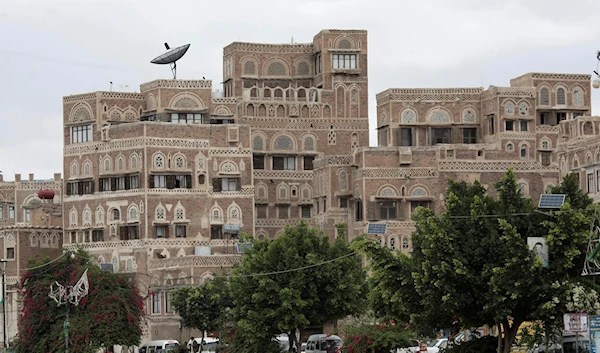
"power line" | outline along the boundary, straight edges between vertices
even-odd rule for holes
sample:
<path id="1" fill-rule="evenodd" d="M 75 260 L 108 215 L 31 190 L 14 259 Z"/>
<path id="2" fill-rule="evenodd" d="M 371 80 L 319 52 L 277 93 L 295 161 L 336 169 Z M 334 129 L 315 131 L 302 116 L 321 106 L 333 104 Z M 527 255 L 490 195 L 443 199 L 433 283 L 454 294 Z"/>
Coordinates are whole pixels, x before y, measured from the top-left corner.
<path id="1" fill-rule="evenodd" d="M 19 270 L 23 271 L 29 271 L 41 268 L 49 265 L 59 260 L 63 257 L 69 253 L 67 251 L 60 256 L 46 263 L 36 266 L 29 268 L 25 268 Z"/>

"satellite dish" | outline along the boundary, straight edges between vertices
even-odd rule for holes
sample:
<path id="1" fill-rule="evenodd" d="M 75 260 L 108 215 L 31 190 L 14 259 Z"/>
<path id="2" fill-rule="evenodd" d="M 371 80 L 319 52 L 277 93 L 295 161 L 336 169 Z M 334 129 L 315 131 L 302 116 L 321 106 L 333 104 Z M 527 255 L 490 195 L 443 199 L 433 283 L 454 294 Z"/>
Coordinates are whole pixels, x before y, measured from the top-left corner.
<path id="1" fill-rule="evenodd" d="M 166 42 L 164 44 L 168 51 L 152 60 L 151 63 L 156 64 L 170 64 L 174 79 L 176 79 L 176 61 L 180 59 L 186 53 L 190 46 L 190 43 L 173 49 L 172 50 Z"/>

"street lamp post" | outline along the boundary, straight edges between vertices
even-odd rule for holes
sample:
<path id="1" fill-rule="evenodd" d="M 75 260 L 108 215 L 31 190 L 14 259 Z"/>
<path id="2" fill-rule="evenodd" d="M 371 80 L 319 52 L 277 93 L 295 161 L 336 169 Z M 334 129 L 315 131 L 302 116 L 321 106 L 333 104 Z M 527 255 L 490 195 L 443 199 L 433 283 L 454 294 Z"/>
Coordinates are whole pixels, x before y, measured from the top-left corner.
<path id="1" fill-rule="evenodd" d="M 5 283 L 6 273 L 6 268 L 7 260 L 5 259 L 0 259 L 0 262 L 3 263 L 2 278 L 2 297 L 3 319 L 3 352 L 5 352 L 7 347 L 7 327 L 6 322 L 7 318 L 6 311 L 6 287 Z"/>
<path id="2" fill-rule="evenodd" d="M 597 77 L 593 78 L 592 83 L 593 88 L 600 88 L 600 73 L 599 75 L 600 69 L 600 51 L 598 51 L 596 55 L 596 57 L 598 61 L 595 72 L 593 71 Z"/>

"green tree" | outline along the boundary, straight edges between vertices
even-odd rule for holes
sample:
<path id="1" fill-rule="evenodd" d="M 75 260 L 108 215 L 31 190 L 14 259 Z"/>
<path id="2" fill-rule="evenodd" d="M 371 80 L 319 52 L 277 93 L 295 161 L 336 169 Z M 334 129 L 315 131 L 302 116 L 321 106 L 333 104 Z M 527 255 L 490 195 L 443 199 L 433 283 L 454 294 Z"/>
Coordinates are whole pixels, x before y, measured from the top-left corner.
<path id="1" fill-rule="evenodd" d="M 573 209 L 568 202 L 554 215 L 540 213 L 529 199 L 522 196 L 513 172 L 509 170 L 503 178 L 493 185 L 497 192 L 497 198 L 491 198 L 481 184 L 450 180 L 445 199 L 445 211 L 439 216 L 429 209 L 419 208 L 416 218 L 416 230 L 413 235 L 413 250 L 411 258 L 401 254 L 396 256 L 363 239 L 357 246 L 368 254 L 373 267 L 373 274 L 370 281 L 372 290 L 370 298 L 377 313 L 384 317 L 410 321 L 415 328 L 425 335 L 435 330 L 454 326 L 467 327 L 478 327 L 485 324 L 498 326 L 504 332 L 499 344 L 505 353 L 509 351 L 521 322 L 539 319 L 548 319 L 559 311 L 564 311 L 566 303 L 553 306 L 553 315 L 547 310 L 556 298 L 573 286 L 556 286 L 557 279 L 570 278 L 573 271 L 579 266 L 576 261 L 587 241 L 590 219 L 584 209 Z M 544 268 L 542 263 L 528 248 L 527 237 L 545 237 L 550 247 L 551 268 Z M 587 201 L 570 187 L 571 179 L 566 179 L 561 191 L 569 190 L 568 200 L 577 200 L 578 207 L 584 207 Z"/>
<path id="2" fill-rule="evenodd" d="M 55 262 L 47 261 L 31 265 L 40 266 L 25 273 L 21 279 L 20 285 L 23 307 L 22 315 L 19 320 L 19 331 L 16 346 L 18 352 L 65 352 L 65 336 L 64 325 L 67 310 L 66 305 L 70 305 L 69 352 L 76 353 L 88 353 L 97 352 L 100 348 L 115 345 L 129 346 L 140 345 L 141 325 L 144 314 L 144 304 L 136 286 L 127 276 L 103 271 L 97 266 L 91 264 L 88 255 L 80 250 L 72 259 L 68 253 Z M 68 276 L 71 286 L 77 282 L 86 269 L 89 283 L 89 291 L 76 306 L 71 304 L 58 306 L 56 302 L 49 297 L 50 286 L 58 282 L 64 285 Z M 69 267 L 67 272 L 67 260 Z"/>
<path id="3" fill-rule="evenodd" d="M 183 326 L 200 330 L 202 333 L 202 343 L 204 340 L 204 331 L 219 331 L 227 321 L 227 312 L 231 306 L 231 299 L 229 291 L 229 285 L 227 281 L 224 277 L 217 277 L 199 286 L 191 287 L 183 287 L 172 292 L 172 304 L 175 311 L 181 318 Z"/>
<path id="4" fill-rule="evenodd" d="M 237 352 L 251 352 L 258 347 L 264 350 L 269 347 L 276 349 L 270 342 L 280 333 L 288 333 L 298 348 L 301 347 L 294 332 L 310 327 L 317 327 L 329 322 L 333 322 L 345 316 L 359 313 L 365 308 L 366 282 L 360 259 L 347 245 L 344 226 L 340 226 L 338 232 L 339 236 L 333 244 L 316 229 L 303 222 L 294 227 L 288 226 L 284 234 L 274 240 L 254 241 L 251 249 L 246 251 L 241 265 L 232 271 L 231 282 L 233 302 L 232 317 L 237 326 L 232 349 Z"/>

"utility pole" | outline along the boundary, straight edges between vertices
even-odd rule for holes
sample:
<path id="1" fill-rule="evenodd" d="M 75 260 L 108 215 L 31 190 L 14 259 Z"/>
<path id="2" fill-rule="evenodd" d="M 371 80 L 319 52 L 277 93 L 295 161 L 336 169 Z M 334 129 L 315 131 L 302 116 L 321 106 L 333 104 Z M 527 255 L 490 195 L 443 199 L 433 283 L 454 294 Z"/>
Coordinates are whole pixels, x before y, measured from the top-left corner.
<path id="1" fill-rule="evenodd" d="M 66 302 L 66 319 L 64 323 L 65 345 L 65 353 L 69 353 L 69 337 L 70 317 L 69 319 L 70 311 L 70 303 L 68 299 Z M 70 285 L 70 265 L 71 251 L 67 252 L 66 267 L 66 287 L 68 291 L 68 289 Z"/>
<path id="2" fill-rule="evenodd" d="M 6 352 L 7 344 L 7 327 L 6 322 L 7 318 L 6 311 L 6 287 L 5 283 L 6 273 L 6 268 L 7 260 L 5 259 L 0 259 L 0 262 L 3 263 L 2 278 L 2 297 L 3 319 L 3 353 Z"/>

